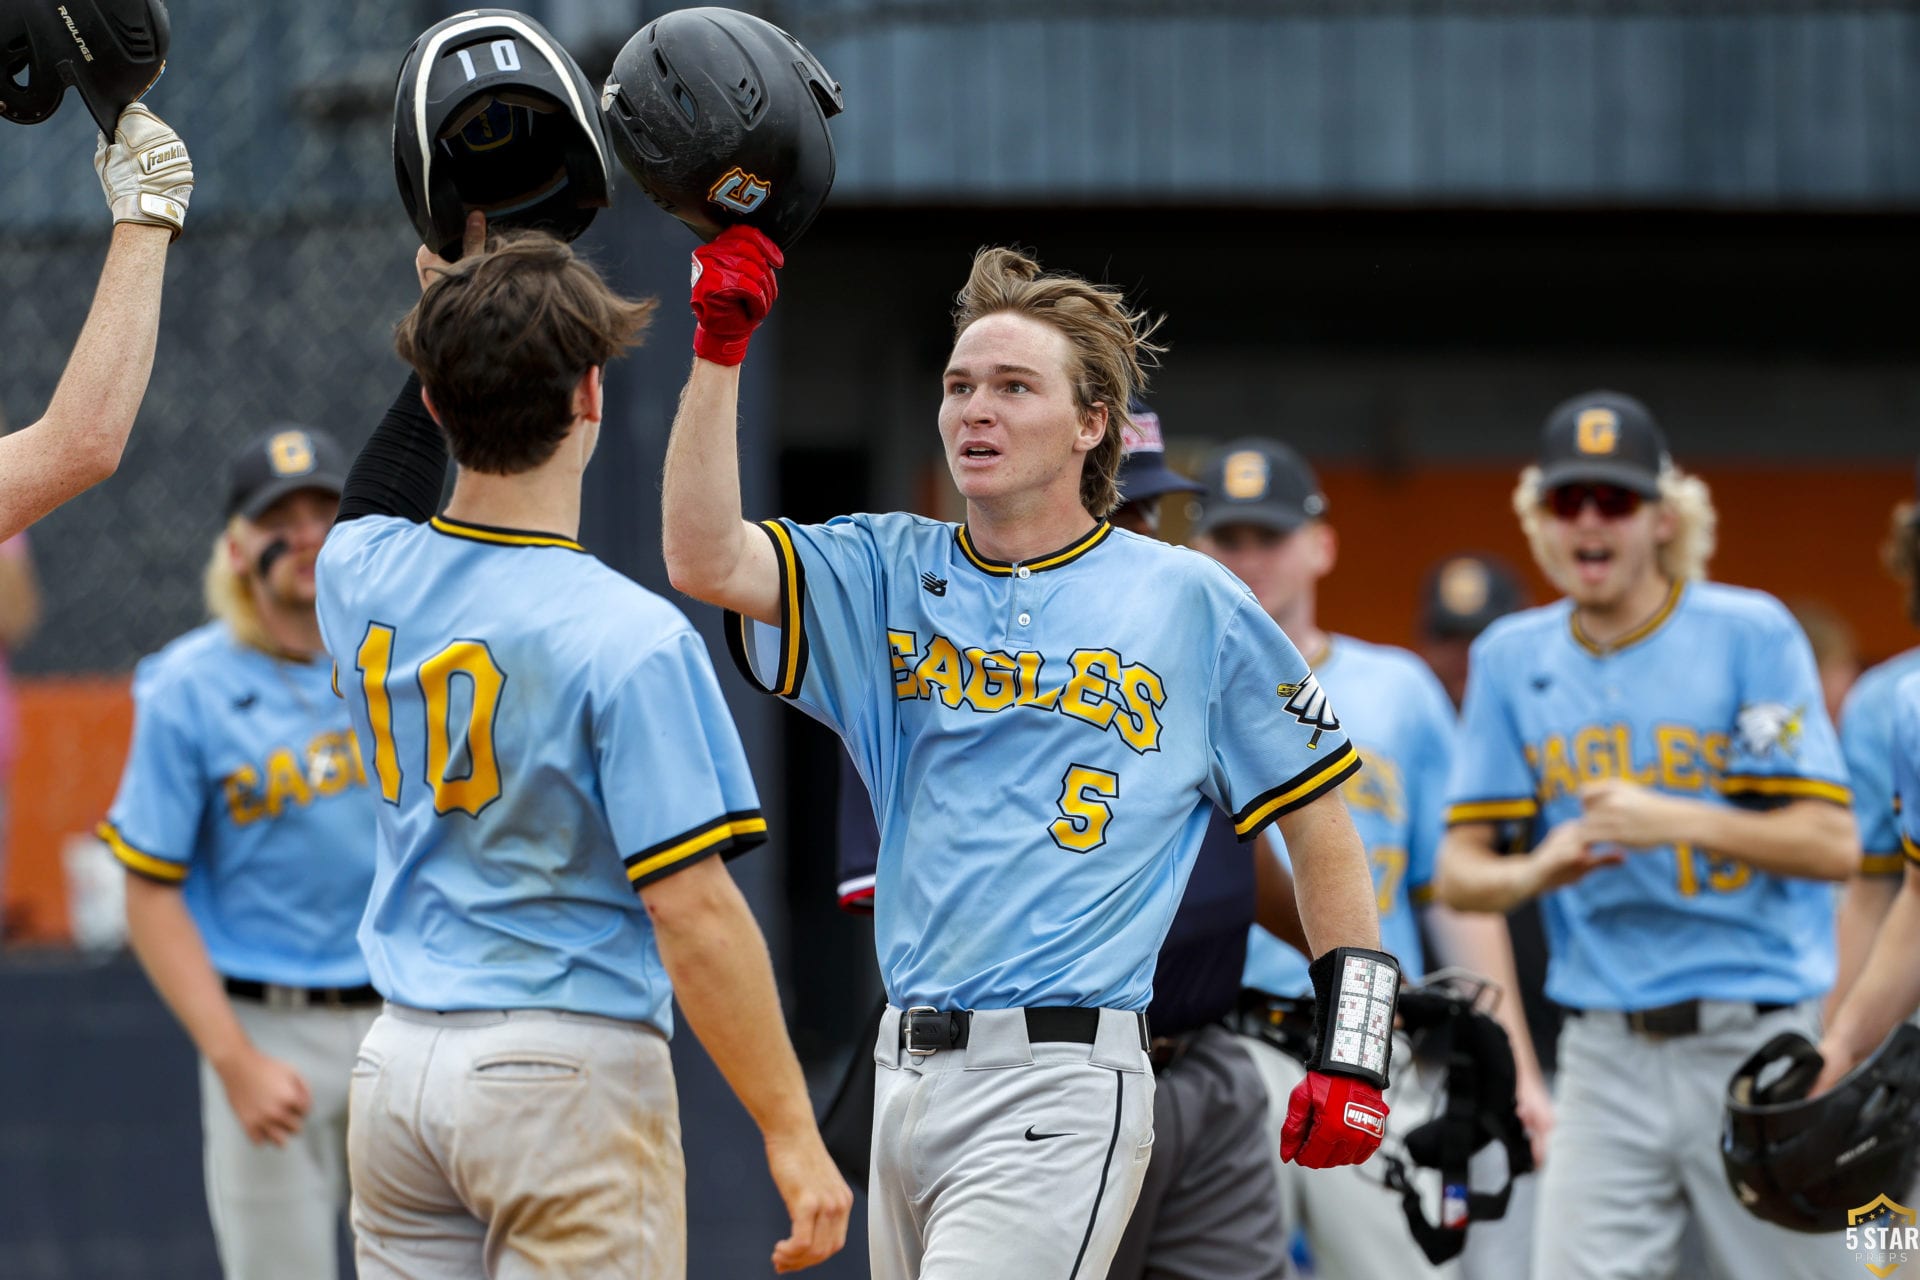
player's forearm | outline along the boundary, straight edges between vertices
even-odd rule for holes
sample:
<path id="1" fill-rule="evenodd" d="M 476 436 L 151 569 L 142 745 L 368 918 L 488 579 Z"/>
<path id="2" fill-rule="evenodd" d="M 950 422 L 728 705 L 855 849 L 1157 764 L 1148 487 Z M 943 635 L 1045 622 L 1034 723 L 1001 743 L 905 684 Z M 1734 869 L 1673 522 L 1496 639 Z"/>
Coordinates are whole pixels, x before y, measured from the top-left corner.
<path id="1" fill-rule="evenodd" d="M 1827 1028 L 1825 1039 L 1842 1046 L 1856 1063 L 1872 1052 L 1897 1024 L 1913 1014 L 1920 1005 L 1920 868 L 1909 867 L 1902 887 L 1874 942 L 1861 972 Z"/>
<path id="2" fill-rule="evenodd" d="M 644 893 L 663 961 L 685 1020 L 764 1135 L 770 1138 L 812 1131 L 815 1123 L 803 1076 L 787 1034 L 764 938 L 737 888 L 716 859 L 690 868 L 661 884 L 673 893 Z M 677 885 L 670 882 L 692 876 L 700 879 Z"/>
<path id="3" fill-rule="evenodd" d="M 725 603 L 719 598 L 742 558 L 749 530 L 744 523 L 739 472 L 737 433 L 739 370 L 697 358 L 683 392 L 668 444 L 662 493 L 663 551 L 671 581 L 678 590 L 711 603 Z"/>
<path id="4" fill-rule="evenodd" d="M 1837 962 L 1835 983 L 1825 1002 L 1826 1021 L 1830 1023 L 1860 974 L 1880 930 L 1901 889 L 1902 879 L 1899 875 L 1869 875 L 1856 873 L 1847 883 L 1836 913 Z"/>
<path id="5" fill-rule="evenodd" d="M 1278 819 L 1284 841 L 1292 855 L 1294 883 L 1303 928 L 1314 958 L 1338 947 L 1379 948 L 1377 900 L 1365 850 L 1338 791 L 1333 791 Z"/>
<path id="6" fill-rule="evenodd" d="M 1493 913 L 1503 915 L 1537 895 L 1538 889 L 1529 854 L 1502 855 L 1491 849 L 1492 824 L 1474 823 L 1451 828 L 1442 843 L 1437 860 L 1434 888 L 1436 900 L 1458 912 Z"/>
<path id="7" fill-rule="evenodd" d="M 165 228 L 117 224 L 91 308 L 44 417 L 24 430 L 0 440 L 0 472 L 7 480 L 0 492 L 0 540 L 9 537 L 70 498 L 114 474 L 145 392 L 153 363 L 169 232 Z"/>
<path id="8" fill-rule="evenodd" d="M 1507 1033 L 1512 1046 L 1517 1075 L 1522 1083 L 1530 1081 L 1544 1085 L 1544 1078 L 1519 996 L 1519 982 L 1507 920 L 1491 914 L 1458 912 L 1438 903 L 1428 909 L 1425 920 L 1443 962 L 1461 966 L 1490 980 L 1502 993 L 1492 1013 Z"/>
<path id="9" fill-rule="evenodd" d="M 423 524 L 436 512 L 445 481 L 447 450 L 444 436 L 423 403 L 420 377 L 412 373 L 348 471 L 335 520 L 346 521 L 365 515 L 395 516 Z"/>
<path id="10" fill-rule="evenodd" d="M 128 875 L 127 918 L 131 946 L 156 989 L 204 1057 L 218 1067 L 248 1047 L 248 1040 L 234 1013 L 220 977 L 211 965 L 202 938 L 178 890 Z"/>
<path id="11" fill-rule="evenodd" d="M 1756 812 L 1672 796 L 1673 843 L 1687 843 L 1718 856 L 1736 858 L 1760 870 L 1781 876 L 1844 881 L 1858 868 L 1861 856 L 1856 823 L 1849 809 L 1820 800 L 1798 800 L 1775 810 Z"/>

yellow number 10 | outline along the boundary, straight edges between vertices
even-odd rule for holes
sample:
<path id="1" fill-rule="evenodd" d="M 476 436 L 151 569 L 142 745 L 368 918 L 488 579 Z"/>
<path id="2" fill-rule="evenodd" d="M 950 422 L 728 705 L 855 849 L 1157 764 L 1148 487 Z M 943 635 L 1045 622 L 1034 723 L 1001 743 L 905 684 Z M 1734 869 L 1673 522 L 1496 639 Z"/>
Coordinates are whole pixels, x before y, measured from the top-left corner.
<path id="1" fill-rule="evenodd" d="M 426 711 L 426 776 L 433 790 L 436 812 L 443 814 L 459 809 L 475 816 L 502 793 L 493 730 L 505 678 L 484 643 L 458 639 L 420 665 L 419 680 Z M 371 623 L 356 656 L 374 741 L 374 768 L 382 795 L 389 803 L 399 803 L 402 775 L 392 725 L 392 704 L 387 684 L 393 656 L 394 630 L 384 624 Z M 470 766 L 464 777 L 448 777 L 456 739 L 450 716 L 450 685 L 456 673 L 467 676 L 473 693 L 466 723 L 458 737 L 464 739 Z"/>

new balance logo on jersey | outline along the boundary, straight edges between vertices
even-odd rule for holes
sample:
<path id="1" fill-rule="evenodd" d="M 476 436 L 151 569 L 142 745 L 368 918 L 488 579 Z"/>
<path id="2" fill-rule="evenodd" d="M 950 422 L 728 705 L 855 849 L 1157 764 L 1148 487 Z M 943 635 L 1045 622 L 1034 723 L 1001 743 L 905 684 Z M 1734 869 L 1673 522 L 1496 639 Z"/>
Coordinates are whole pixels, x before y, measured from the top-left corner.
<path id="1" fill-rule="evenodd" d="M 1378 1139 L 1384 1138 L 1385 1116 L 1379 1112 L 1355 1102 L 1347 1102 L 1345 1109 L 1345 1121 L 1348 1127 L 1368 1133 Z"/>
<path id="2" fill-rule="evenodd" d="M 1286 700 L 1284 709 L 1293 715 L 1300 724 L 1314 730 L 1308 744 L 1309 749 L 1316 749 L 1322 734 L 1329 731 L 1339 731 L 1341 726 L 1315 676 L 1310 673 L 1303 682 L 1278 684 L 1276 694 Z"/>
<path id="3" fill-rule="evenodd" d="M 1553 683 L 1551 675 L 1536 675 L 1531 678 L 1531 686 L 1535 692 L 1546 692 Z"/>
<path id="4" fill-rule="evenodd" d="M 929 571 L 921 575 L 920 582 L 923 588 L 929 593 L 936 596 L 944 596 L 946 592 L 948 583 L 947 579 L 937 577 Z"/>
<path id="5" fill-rule="evenodd" d="M 257 703 L 257 693 L 249 692 L 232 700 L 233 710 L 244 712 L 249 710 Z"/>

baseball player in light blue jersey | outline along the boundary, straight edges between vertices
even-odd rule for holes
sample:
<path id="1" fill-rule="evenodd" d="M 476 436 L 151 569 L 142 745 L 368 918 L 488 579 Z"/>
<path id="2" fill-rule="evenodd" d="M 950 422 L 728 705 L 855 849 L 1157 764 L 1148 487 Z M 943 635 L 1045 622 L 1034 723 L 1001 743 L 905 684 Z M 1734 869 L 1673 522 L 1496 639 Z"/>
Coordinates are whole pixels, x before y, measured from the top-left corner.
<path id="1" fill-rule="evenodd" d="M 1511 951 L 1503 922 L 1492 917 L 1459 914 L 1432 903 L 1430 889 L 1455 735 L 1453 709 L 1436 676 L 1411 652 L 1326 632 L 1317 623 L 1317 583 L 1335 567 L 1337 543 L 1317 476 L 1303 457 L 1279 441 L 1257 438 L 1235 441 L 1213 454 L 1202 476 L 1206 489 L 1195 545 L 1233 571 L 1305 655 L 1336 706 L 1365 767 L 1343 783 L 1342 791 L 1371 863 L 1383 946 L 1416 978 L 1426 971 L 1417 907 L 1447 961 L 1491 978 L 1509 994 L 1496 1008 L 1514 1046 L 1521 1112 L 1540 1145 L 1552 1123 L 1552 1109 L 1517 998 Z M 1385 1186 L 1380 1159 L 1362 1167 L 1310 1174 L 1282 1162 L 1277 1170 L 1290 1224 L 1305 1230 L 1318 1272 L 1331 1279 L 1443 1274 L 1399 1225 L 1399 1195 Z M 1307 958 L 1263 927 L 1250 930 L 1244 977 L 1246 987 L 1290 998 L 1312 994 Z M 1388 1102 L 1395 1108 L 1387 1130 L 1390 1141 L 1430 1118 L 1446 1064 L 1415 1065 L 1405 1054 Z M 1276 1114 L 1302 1074 L 1301 1062 L 1269 1044 L 1251 1040 L 1249 1048 L 1267 1078 Z M 1353 1215 L 1370 1209 L 1392 1224 L 1391 1230 L 1352 1231 Z M 1287 863 L 1285 842 L 1276 840 L 1275 854 Z"/>
<path id="2" fill-rule="evenodd" d="M 225 1276 L 335 1280 L 337 1225 L 346 1206 L 347 1084 L 355 1052 L 379 1004 L 354 937 L 373 873 L 373 805 L 345 709 L 335 696 L 315 616 L 314 562 L 335 513 L 345 465 L 339 446 L 322 433 L 285 425 L 248 444 L 229 464 L 228 525 L 216 542 L 205 579 L 213 619 L 142 662 L 134 675 L 135 728 L 121 786 L 100 834 L 127 870 L 129 936 L 141 963 L 200 1051 L 206 1193 Z"/>
<path id="3" fill-rule="evenodd" d="M 1514 502 L 1541 567 L 1568 598 L 1497 621 L 1475 644 L 1437 883 L 1441 898 L 1460 909 L 1498 911 L 1541 894 L 1549 943 L 1548 993 L 1572 1012 L 1559 1044 L 1557 1119 L 1540 1190 L 1534 1273 L 1557 1278 L 1669 1275 L 1689 1215 L 1718 1276 L 1812 1277 L 1831 1273 L 1830 1243 L 1756 1222 L 1732 1200 L 1720 1162 L 1718 1122 L 1729 1075 L 1753 1049 L 1779 1031 L 1810 1029 L 1834 968 L 1831 882 L 1851 873 L 1859 856 L 1844 767 L 1803 632 L 1771 596 L 1703 581 L 1714 516 L 1705 484 L 1673 467 L 1653 417 L 1632 397 L 1597 391 L 1563 403 L 1547 419 L 1538 464 L 1524 472 Z M 1501 857 L 1493 832 L 1505 820 L 1532 820 L 1544 834 L 1531 853 Z"/>
<path id="4" fill-rule="evenodd" d="M 353 1069 L 349 1153 L 359 1274 L 363 1277 L 580 1276 L 682 1278 L 686 1273 L 685 1177 L 668 1041 L 674 997 L 765 1135 L 769 1164 L 796 1223 L 773 1253 L 779 1271 L 811 1266 L 840 1248 L 852 1197 L 822 1147 L 780 1011 L 764 941 L 723 863 L 767 838 L 747 763 L 702 643 L 677 608 L 603 565 L 576 542 L 581 480 L 600 427 L 602 364 L 637 341 L 653 305 L 619 298 L 557 238 L 531 231 L 484 251 L 477 213 L 457 268 L 421 250 L 422 299 L 400 325 L 396 347 L 417 372 L 355 464 L 320 564 L 320 614 L 379 802 L 376 872 L 360 936 L 374 984 L 388 1000 Z M 445 514 L 433 516 L 449 449 L 459 468 Z"/>
<path id="5" fill-rule="evenodd" d="M 1892 803 L 1894 689 L 1907 675 L 1920 671 L 1919 645 L 1876 665 L 1860 677 L 1844 701 L 1839 728 L 1852 788 L 1863 853 L 1860 867 L 1847 885 L 1838 916 L 1838 974 L 1827 1004 L 1830 1015 L 1845 997 L 1897 895 L 1904 865 Z M 1920 557 L 1920 474 L 1916 473 L 1916 499 L 1896 505 L 1884 558 L 1905 589 L 1908 617 L 1920 624 L 1920 588 L 1916 588 L 1915 566 Z"/>
<path id="6" fill-rule="evenodd" d="M 1819 1046 L 1824 1065 L 1811 1093 L 1824 1092 L 1875 1051 L 1900 1022 L 1920 1012 L 1920 672 L 1910 672 L 1887 695 L 1891 733 L 1888 745 L 1892 787 L 1886 809 L 1902 854 L 1904 876 L 1901 887 L 1855 983 L 1833 1012 Z"/>
<path id="7" fill-rule="evenodd" d="M 1009 1275 L 1104 1276 L 1151 1155 L 1153 1087 L 1144 1019 L 1155 959 L 1215 803 L 1248 840 L 1276 819 L 1297 847 L 1302 914 L 1323 956 L 1314 969 L 1330 1014 L 1326 1052 L 1295 1097 L 1291 1139 L 1308 1164 L 1349 1163 L 1378 1145 L 1396 966 L 1380 951 L 1363 854 L 1335 789 L 1358 765 L 1338 720 L 1297 652 L 1241 585 L 1203 557 L 1109 526 L 1126 410 L 1151 348 L 1146 325 L 1113 290 L 1055 274 L 1008 250 L 982 250 L 959 300 L 954 347 L 941 380 L 939 434 L 969 517 L 963 526 L 903 514 L 846 516 L 823 525 L 742 521 L 734 440 L 739 361 L 772 301 L 780 251 L 757 232 L 737 226 L 695 252 L 696 360 L 669 448 L 663 496 L 667 565 L 677 587 L 729 609 L 736 660 L 760 683 L 838 730 L 875 803 L 881 838 L 874 892 L 877 950 L 890 1005 L 880 1025 L 870 1208 L 870 1265 L 881 1280 Z"/>

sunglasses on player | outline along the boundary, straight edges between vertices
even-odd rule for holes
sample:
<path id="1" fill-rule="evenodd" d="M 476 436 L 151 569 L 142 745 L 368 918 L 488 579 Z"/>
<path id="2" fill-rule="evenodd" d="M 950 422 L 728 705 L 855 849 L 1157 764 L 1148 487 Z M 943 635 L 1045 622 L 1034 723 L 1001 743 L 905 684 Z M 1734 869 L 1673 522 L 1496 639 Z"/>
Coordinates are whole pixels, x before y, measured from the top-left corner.
<path id="1" fill-rule="evenodd" d="M 1601 518 L 1612 520 L 1632 516 L 1640 507 L 1644 499 L 1638 492 L 1621 486 L 1605 484 L 1569 484 L 1554 488 L 1545 494 L 1543 503 L 1557 518 L 1570 521 L 1576 519 L 1591 501 Z"/>

